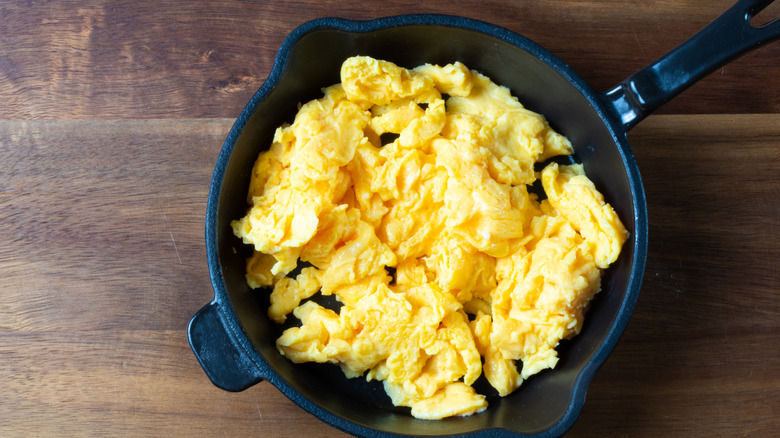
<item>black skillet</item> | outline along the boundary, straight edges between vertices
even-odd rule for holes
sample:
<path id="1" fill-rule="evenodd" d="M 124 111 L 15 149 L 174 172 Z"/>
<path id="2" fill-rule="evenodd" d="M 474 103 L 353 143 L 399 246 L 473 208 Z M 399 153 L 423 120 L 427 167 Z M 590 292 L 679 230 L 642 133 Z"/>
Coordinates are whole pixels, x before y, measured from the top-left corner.
<path id="1" fill-rule="evenodd" d="M 588 385 L 623 333 L 638 297 L 644 269 L 648 238 L 647 209 L 639 172 L 627 140 L 627 132 L 651 112 L 712 71 L 740 55 L 780 36 L 779 20 L 754 28 L 750 19 L 768 5 L 772 0 L 742 0 L 688 41 L 607 92 L 597 93 L 558 58 L 525 37 L 492 25 L 460 17 L 433 15 L 398 16 L 362 22 L 328 18 L 307 22 L 292 32 L 283 42 L 270 75 L 240 115 L 225 141 L 217 162 L 208 199 L 206 234 L 208 260 L 215 298 L 193 317 L 188 328 L 190 344 L 205 372 L 215 385 L 229 391 L 240 391 L 266 379 L 296 403 L 330 425 L 359 436 L 560 436 L 572 426 L 583 406 Z M 595 298 L 580 335 L 559 345 L 559 366 L 534 376 L 510 397 L 498 398 L 483 381 L 476 382 L 480 392 L 488 394 L 489 409 L 471 417 L 429 421 L 412 418 L 407 409 L 394 407 L 379 383 L 345 378 L 337 366 L 318 364 L 294 365 L 277 352 L 274 342 L 282 329 L 267 319 L 268 293 L 248 290 L 244 278 L 244 261 L 249 249 L 231 234 L 230 221 L 244 216 L 250 170 L 259 152 L 269 147 L 275 127 L 293 119 L 298 104 L 321 96 L 320 88 L 339 82 L 339 64 L 351 55 L 368 55 L 411 68 L 424 63 L 448 64 L 457 60 L 508 87 L 527 107 L 546 116 L 553 127 L 571 139 L 575 147 L 574 161 L 583 163 L 587 173 L 618 213 L 632 234 L 617 262 L 605 273 L 600 294 Z"/>

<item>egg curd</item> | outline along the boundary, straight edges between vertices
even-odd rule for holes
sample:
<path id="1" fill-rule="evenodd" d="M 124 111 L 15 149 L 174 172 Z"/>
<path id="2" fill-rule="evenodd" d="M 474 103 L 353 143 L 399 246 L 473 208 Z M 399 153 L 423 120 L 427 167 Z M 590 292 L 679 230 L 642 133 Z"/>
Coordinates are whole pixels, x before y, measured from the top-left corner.
<path id="1" fill-rule="evenodd" d="M 292 124 L 278 127 L 269 150 L 260 154 L 253 168 L 248 198 L 251 207 L 245 217 L 232 223 L 234 234 L 254 246 L 254 255 L 247 261 L 247 282 L 253 288 L 271 288 L 268 317 L 280 324 L 292 315 L 301 323 L 285 330 L 276 342 L 279 352 L 294 362 L 338 363 L 346 376 L 380 380 L 394 405 L 410 407 L 415 418 L 432 419 L 477 413 L 487 408 L 486 398 L 471 386 L 482 374 L 501 397 L 511 393 L 528 377 L 557 364 L 556 345 L 580 332 L 587 305 L 600 288 L 601 272 L 616 260 L 628 234 L 617 215 L 586 176 L 581 165 L 548 164 L 539 173 L 534 164 L 572 151 L 570 140 L 552 130 L 543 116 L 528 110 L 505 88 L 458 62 L 447 66 L 425 65 L 409 70 L 385 61 L 360 56 L 347 59 L 341 67 L 341 82 L 323 90 L 325 96 L 302 105 Z M 307 299 L 316 294 L 334 295 L 342 305 L 336 312 Z M 547 198 L 540 200 L 528 187 L 539 178 Z"/>

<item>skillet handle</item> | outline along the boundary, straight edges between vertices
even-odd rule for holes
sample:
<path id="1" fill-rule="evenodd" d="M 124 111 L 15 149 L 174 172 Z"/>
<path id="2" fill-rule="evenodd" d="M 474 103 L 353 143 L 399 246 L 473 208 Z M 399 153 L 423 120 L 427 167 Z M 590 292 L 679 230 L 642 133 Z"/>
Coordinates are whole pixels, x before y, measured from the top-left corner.
<path id="1" fill-rule="evenodd" d="M 758 26 L 753 26 L 750 22 L 753 17 L 774 1 L 772 0 L 741 0 L 695 35 L 659 59 L 629 77 L 601 97 L 614 109 L 626 132 L 652 112 L 710 73 L 747 52 L 780 37 L 780 17 Z"/>
<path id="2" fill-rule="evenodd" d="M 194 315 L 189 324 L 188 329 L 189 343 L 196 357 L 209 378 L 215 386 L 225 390 L 234 392 L 241 391 L 259 382 L 263 379 L 257 367 L 247 356 L 237 342 L 223 316 L 218 303 L 212 302 L 201 309 Z"/>

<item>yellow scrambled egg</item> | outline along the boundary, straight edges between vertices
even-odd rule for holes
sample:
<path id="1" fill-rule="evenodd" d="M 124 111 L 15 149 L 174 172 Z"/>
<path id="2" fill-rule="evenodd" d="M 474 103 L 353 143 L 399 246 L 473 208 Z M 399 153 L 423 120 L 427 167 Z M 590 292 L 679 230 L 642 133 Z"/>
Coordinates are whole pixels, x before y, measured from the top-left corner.
<path id="1" fill-rule="evenodd" d="M 233 232 L 256 250 L 247 263 L 247 281 L 252 288 L 271 287 L 269 315 L 278 324 L 293 315 L 301 324 L 285 330 L 277 342 L 279 352 L 294 362 L 337 363 L 347 376 L 381 380 L 394 405 L 411 407 L 411 414 L 424 420 L 472 414 L 486 409 L 486 399 L 471 386 L 482 374 L 501 396 L 511 393 L 529 376 L 556 365 L 558 343 L 579 333 L 588 303 L 599 290 L 602 271 L 615 261 L 628 234 L 617 216 L 578 165 L 549 164 L 539 173 L 533 164 L 573 151 L 569 140 L 552 130 L 543 116 L 526 109 L 507 89 L 459 63 L 443 66 L 423 65 L 411 70 L 368 57 L 353 57 L 343 62 L 340 83 L 324 89 L 324 97 L 302 105 L 293 123 L 278 128 L 269 150 L 261 154 L 254 165 L 248 197 L 251 207 L 246 216 L 233 222 Z M 336 312 L 307 299 L 315 294 L 334 295 L 343 306 Z M 539 178 L 547 199 L 540 200 L 527 189 Z M 295 277 L 287 276 L 302 262 L 306 262 Z"/>

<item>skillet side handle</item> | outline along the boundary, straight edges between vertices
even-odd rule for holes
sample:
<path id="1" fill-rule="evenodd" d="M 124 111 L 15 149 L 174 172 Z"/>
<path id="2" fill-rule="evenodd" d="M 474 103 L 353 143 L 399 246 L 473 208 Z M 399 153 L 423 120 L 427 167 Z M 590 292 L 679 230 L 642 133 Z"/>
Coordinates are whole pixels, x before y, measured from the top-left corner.
<path id="1" fill-rule="evenodd" d="M 255 364 L 249 359 L 236 342 L 221 313 L 218 303 L 212 302 L 201 309 L 194 315 L 189 324 L 188 329 L 189 343 L 196 357 L 209 378 L 216 387 L 233 392 L 241 391 L 263 380 Z"/>
<path id="2" fill-rule="evenodd" d="M 641 70 L 635 73 L 606 93 L 601 97 L 615 110 L 626 132 L 648 115 L 699 80 L 722 66 L 757 47 L 780 37 L 780 20 L 776 19 L 757 27 L 750 23 L 751 19 L 775 0 L 741 0 L 695 35 L 665 55 Z"/>

